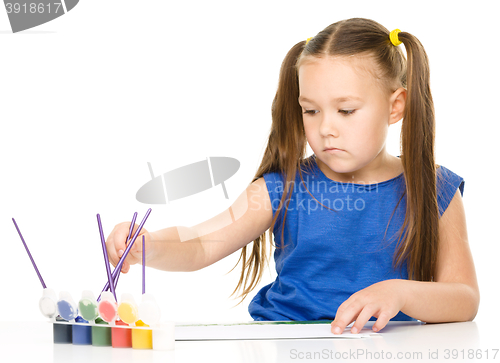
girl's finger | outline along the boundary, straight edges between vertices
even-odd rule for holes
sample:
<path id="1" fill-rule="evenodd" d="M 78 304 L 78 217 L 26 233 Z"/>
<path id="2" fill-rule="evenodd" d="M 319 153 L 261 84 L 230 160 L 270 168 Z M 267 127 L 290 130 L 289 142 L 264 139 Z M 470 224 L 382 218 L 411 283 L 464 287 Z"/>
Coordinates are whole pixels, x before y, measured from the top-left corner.
<path id="1" fill-rule="evenodd" d="M 392 318 L 389 314 L 384 311 L 382 311 L 379 315 L 377 320 L 375 323 L 372 328 L 373 331 L 377 332 L 384 328 L 390 320 Z"/>
<path id="2" fill-rule="evenodd" d="M 352 327 L 351 329 L 351 333 L 356 334 L 360 332 L 361 330 L 369 320 L 377 311 L 377 309 L 372 306 L 368 305 L 366 305 L 358 316 L 355 323 Z"/>
<path id="3" fill-rule="evenodd" d="M 354 302 L 350 304 L 343 306 L 344 304 L 341 305 L 338 310 L 334 320 L 331 324 L 331 329 L 332 333 L 337 334 L 341 334 L 349 324 L 356 320 L 362 308 L 358 303 Z"/>
<path id="4" fill-rule="evenodd" d="M 125 240 L 127 236 L 128 232 L 127 227 L 130 223 L 125 222 L 120 224 L 115 226 L 115 227 L 106 240 L 106 247 L 108 252 L 108 256 L 110 261 L 113 266 L 117 266 L 120 256 L 118 256 L 117 251 L 125 249 Z"/>
<path id="5" fill-rule="evenodd" d="M 112 238 L 108 237 L 108 238 L 106 241 L 106 248 L 108 256 L 109 261 L 115 268 L 117 264 L 119 259 L 117 252 L 112 241 Z"/>

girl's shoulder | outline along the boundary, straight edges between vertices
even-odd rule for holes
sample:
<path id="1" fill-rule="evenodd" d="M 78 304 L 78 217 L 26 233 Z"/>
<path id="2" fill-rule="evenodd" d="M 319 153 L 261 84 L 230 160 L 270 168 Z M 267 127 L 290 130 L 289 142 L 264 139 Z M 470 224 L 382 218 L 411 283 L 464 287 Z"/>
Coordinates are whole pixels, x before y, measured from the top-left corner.
<path id="1" fill-rule="evenodd" d="M 442 165 L 438 165 L 436 172 L 437 181 L 436 179 L 437 198 L 439 209 L 439 215 L 441 216 L 444 212 L 457 192 L 457 188 L 463 198 L 465 180 L 459 175 L 447 168 Z"/>

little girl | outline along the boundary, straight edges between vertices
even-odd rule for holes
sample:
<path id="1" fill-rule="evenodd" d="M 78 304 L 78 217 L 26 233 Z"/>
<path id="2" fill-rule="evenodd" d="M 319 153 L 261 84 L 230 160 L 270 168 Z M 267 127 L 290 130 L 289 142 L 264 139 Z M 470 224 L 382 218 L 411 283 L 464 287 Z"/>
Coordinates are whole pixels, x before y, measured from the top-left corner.
<path id="1" fill-rule="evenodd" d="M 242 269 L 239 283 L 235 290 L 244 299 L 260 281 L 271 243 L 266 241 L 265 231 L 274 233 L 276 280 L 259 291 L 249 304 L 249 313 L 256 320 L 332 320 L 332 333 L 339 334 L 355 320 L 350 332 L 357 333 L 370 320 L 376 320 L 372 329 L 379 332 L 390 320 L 419 320 L 427 322 L 471 321 L 478 311 L 479 293 L 473 260 L 469 249 L 462 198 L 464 182 L 460 176 L 435 163 L 434 150 L 435 123 L 433 102 L 429 86 L 429 70 L 427 56 L 420 42 L 411 34 L 397 30 L 391 32 L 374 21 L 356 18 L 334 23 L 313 37 L 292 47 L 282 64 L 277 92 L 272 105 L 272 126 L 264 157 L 253 181 L 229 209 L 232 221 L 226 222 L 227 211 L 194 227 L 172 227 L 150 233 L 144 230 L 148 251 L 147 266 L 170 271 L 191 271 L 204 268 L 240 249 Z M 110 259 L 115 266 L 124 250 L 130 224 L 126 222 L 116 226 L 106 241 Z M 401 155 L 397 157 L 388 154 L 385 144 L 389 126 L 402 120 Z M 142 246 L 137 242 L 122 267 L 123 273 L 140 260 Z M 191 235 L 189 243 L 181 242 L 181 235 Z M 306 144 L 315 152 L 306 158 Z M 404 55 L 400 45 L 404 44 L 408 60 Z"/>

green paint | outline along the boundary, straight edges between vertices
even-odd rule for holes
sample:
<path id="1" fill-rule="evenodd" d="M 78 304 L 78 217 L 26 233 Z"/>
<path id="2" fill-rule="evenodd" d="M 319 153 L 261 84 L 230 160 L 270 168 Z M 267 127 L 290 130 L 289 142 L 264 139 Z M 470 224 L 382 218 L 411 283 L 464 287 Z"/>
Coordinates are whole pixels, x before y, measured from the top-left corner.
<path id="1" fill-rule="evenodd" d="M 97 305 L 91 300 L 87 298 L 85 298 L 80 300 L 79 305 L 79 310 L 83 318 L 88 321 L 92 321 L 96 319 L 98 316 L 98 312 Z"/>
<path id="2" fill-rule="evenodd" d="M 315 321 L 257 321 L 245 323 L 240 323 L 218 324 L 194 324 L 176 325 L 179 326 L 230 326 L 253 325 L 293 325 L 326 324 L 330 324 L 332 320 L 319 320 Z"/>
<path id="3" fill-rule="evenodd" d="M 92 345 L 95 346 L 111 346 L 111 328 L 109 327 L 104 327 L 92 326 Z M 104 321 L 100 318 L 96 318 L 95 323 L 98 325 L 109 325 L 108 323 Z"/>

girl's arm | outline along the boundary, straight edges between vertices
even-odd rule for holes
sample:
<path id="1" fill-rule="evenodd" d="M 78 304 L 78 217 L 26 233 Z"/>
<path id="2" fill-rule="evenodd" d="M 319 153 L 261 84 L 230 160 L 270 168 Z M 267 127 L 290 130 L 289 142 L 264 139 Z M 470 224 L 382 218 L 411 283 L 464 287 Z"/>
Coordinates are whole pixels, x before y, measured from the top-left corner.
<path id="1" fill-rule="evenodd" d="M 473 320 L 477 312 L 479 304 L 479 290 L 473 261 L 468 242 L 465 215 L 462 198 L 458 190 L 441 218 L 439 224 L 440 242 L 437 259 L 437 269 L 435 282 L 423 282 L 403 280 L 386 280 L 372 285 L 354 294 L 339 307 L 335 319 L 332 323 L 332 333 L 341 333 L 350 322 L 356 321 L 351 330 L 354 334 L 358 332 L 372 316 L 378 318 L 372 329 L 378 331 L 385 327 L 388 321 L 400 311 L 412 317 L 429 323 L 467 321 Z"/>
<path id="2" fill-rule="evenodd" d="M 402 310 L 406 314 L 420 320 L 431 323 L 461 321 L 472 321 L 477 314 L 480 297 L 476 274 L 473 261 L 468 242 L 465 215 L 462 199 L 459 191 L 457 191 L 449 206 L 440 219 L 439 226 L 440 238 L 435 282 L 426 282 L 406 281 L 406 303 Z"/>
<path id="3" fill-rule="evenodd" d="M 169 271 L 195 271 L 208 266 L 238 250 L 255 239 L 269 229 L 273 215 L 269 196 L 264 178 L 260 178 L 249 186 L 237 199 L 229 209 L 210 219 L 193 227 L 171 227 L 149 233 L 144 229 L 131 250 L 121 270 L 126 273 L 129 269 L 130 264 L 139 263 L 142 251 L 142 246 L 140 242 L 144 233 L 146 241 L 147 266 Z M 125 240 L 128 234 L 130 222 L 117 225 L 107 240 L 108 252 L 111 262 L 116 265 L 125 248 Z"/>

